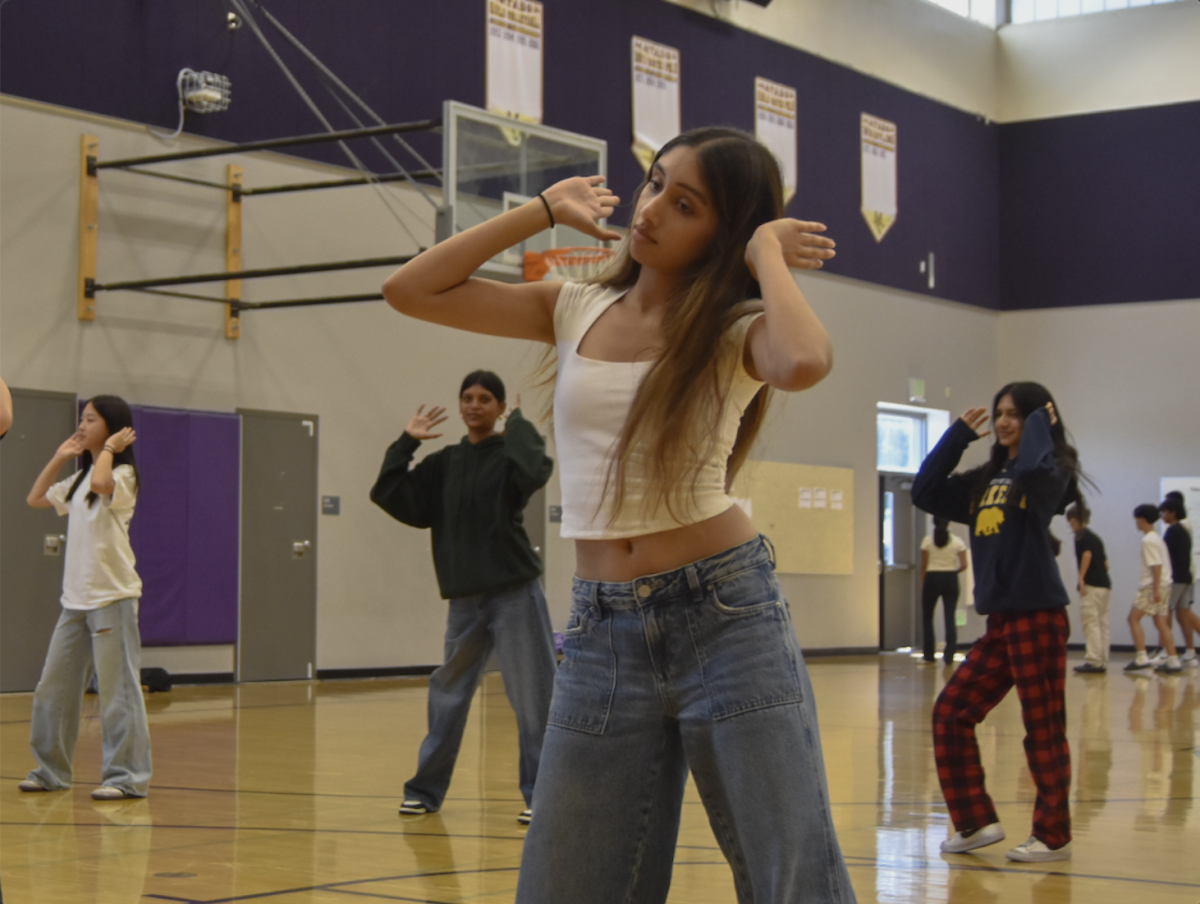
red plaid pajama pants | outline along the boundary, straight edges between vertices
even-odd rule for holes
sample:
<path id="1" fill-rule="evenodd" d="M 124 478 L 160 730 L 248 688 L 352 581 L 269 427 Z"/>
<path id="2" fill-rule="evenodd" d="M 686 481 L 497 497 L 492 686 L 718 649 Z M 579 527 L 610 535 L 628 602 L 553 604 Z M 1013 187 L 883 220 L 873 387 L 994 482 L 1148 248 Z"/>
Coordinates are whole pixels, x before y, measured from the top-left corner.
<path id="1" fill-rule="evenodd" d="M 1015 685 L 1018 694 L 1026 733 L 1024 743 L 1028 764 L 1037 789 L 1032 834 L 1054 849 L 1071 841 L 1069 795 L 1071 772 L 1070 755 L 1066 734 L 1065 693 L 1066 645 L 1070 627 L 1065 607 L 1024 613 L 994 613 L 988 616 L 986 634 L 976 642 L 940 694 L 933 709 L 934 748 L 939 780 L 956 831 L 976 830 L 998 821 L 993 802 L 986 791 L 975 728 Z"/>

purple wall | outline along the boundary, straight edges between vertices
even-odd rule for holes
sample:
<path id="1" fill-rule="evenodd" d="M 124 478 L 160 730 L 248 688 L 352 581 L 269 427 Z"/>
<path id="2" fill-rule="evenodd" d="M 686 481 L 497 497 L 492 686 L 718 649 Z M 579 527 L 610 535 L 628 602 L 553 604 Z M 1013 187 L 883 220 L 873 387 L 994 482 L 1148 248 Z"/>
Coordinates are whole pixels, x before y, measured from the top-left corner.
<path id="1" fill-rule="evenodd" d="M 138 436 L 135 448 L 141 480 L 138 502 L 129 533 L 144 587 L 139 610 L 142 641 L 146 646 L 233 643 L 237 640 L 240 470 L 240 418 L 236 415 L 133 406 L 134 423 Z"/>
<path id="2" fill-rule="evenodd" d="M 1196 141 L 1200 120 L 1195 104 L 1000 126 L 792 48 L 659 0 L 549 0 L 546 4 L 545 122 L 609 141 L 611 186 L 627 199 L 642 175 L 631 153 L 629 49 L 633 34 L 679 47 L 683 57 L 683 128 L 717 123 L 753 128 L 752 85 L 757 74 L 798 89 L 800 191 L 788 213 L 826 222 L 840 246 L 829 272 L 992 309 L 1200 296 L 1190 237 L 1200 233 Z M 0 35 L 0 91 L 173 129 L 177 119 L 174 76 L 184 66 L 227 74 L 233 83 L 233 104 L 227 113 L 188 116 L 187 131 L 238 142 L 322 130 L 246 27 L 229 32 L 222 0 L 183 2 L 22 0 L 4 5 Z M 446 0 L 424 5 L 381 0 L 291 0 L 267 4 L 288 28 L 386 119 L 397 122 L 437 117 L 444 98 L 484 105 L 484 0 Z M 858 129 L 863 111 L 898 123 L 899 218 L 882 243 L 875 242 L 861 216 Z M 338 127 L 350 127 L 304 64 L 261 19 L 270 39 Z M 937 287 L 930 291 L 917 265 L 932 251 L 937 257 Z M 412 142 L 433 160 L 441 159 L 438 135 L 419 135 Z M 312 150 L 313 157 L 344 163 L 337 150 Z M 380 170 L 388 166 L 363 144 L 363 159 Z"/>

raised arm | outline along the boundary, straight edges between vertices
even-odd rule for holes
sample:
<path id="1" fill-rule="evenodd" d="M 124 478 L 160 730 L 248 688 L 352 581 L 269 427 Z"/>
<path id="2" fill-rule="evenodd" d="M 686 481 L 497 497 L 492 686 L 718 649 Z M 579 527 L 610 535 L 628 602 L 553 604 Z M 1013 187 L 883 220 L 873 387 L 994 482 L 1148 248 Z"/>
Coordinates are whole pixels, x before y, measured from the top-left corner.
<path id="1" fill-rule="evenodd" d="M 555 222 L 604 240 L 619 240 L 620 234 L 600 227 L 596 222 L 611 215 L 619 199 L 603 185 L 603 176 L 576 177 L 557 183 L 527 203 L 451 237 L 418 255 L 390 276 L 382 288 L 386 300 L 397 311 L 422 320 L 484 334 L 554 343 L 553 311 L 561 284 L 542 282 L 513 285 L 472 277 L 476 270 L 499 253 L 532 237 Z"/>
<path id="2" fill-rule="evenodd" d="M 971 488 L 969 480 L 963 475 L 953 473 L 968 445 L 989 431 L 979 432 L 988 418 L 986 408 L 971 408 L 952 424 L 926 458 L 914 480 L 911 492 L 913 503 L 926 512 L 961 523 L 971 523 Z"/>
<path id="3" fill-rule="evenodd" d="M 137 437 L 133 428 L 127 427 L 108 437 L 101 452 L 96 456 L 90 474 L 90 490 L 100 496 L 112 496 L 116 487 L 113 473 L 114 457 L 134 442 Z"/>
<path id="4" fill-rule="evenodd" d="M 818 269 L 835 254 L 833 240 L 819 234 L 826 228 L 823 224 L 782 218 L 758 227 L 747 248 L 746 261 L 762 290 L 765 315 L 754 322 L 747 333 L 745 359 L 747 373 L 775 388 L 787 391 L 802 391 L 821 381 L 832 369 L 832 346 L 828 334 L 793 278 L 791 268 Z"/>
<path id="5" fill-rule="evenodd" d="M 506 420 L 504 435 L 504 454 L 510 466 L 510 481 L 522 500 L 522 507 L 534 493 L 548 482 L 553 470 L 553 460 L 545 454 L 545 441 L 534 425 L 524 418 L 519 408 L 520 402 L 518 397 L 517 404 Z"/>
<path id="6" fill-rule="evenodd" d="M 443 434 L 432 431 L 446 419 L 443 408 L 433 405 L 428 412 L 422 404 L 408 423 L 404 432 L 388 449 L 377 480 L 370 492 L 371 500 L 394 518 L 413 527 L 422 528 L 432 527 L 436 516 L 442 477 L 442 456 L 440 451 L 428 456 L 414 468 L 410 468 L 413 457 L 423 440 L 438 438 Z"/>

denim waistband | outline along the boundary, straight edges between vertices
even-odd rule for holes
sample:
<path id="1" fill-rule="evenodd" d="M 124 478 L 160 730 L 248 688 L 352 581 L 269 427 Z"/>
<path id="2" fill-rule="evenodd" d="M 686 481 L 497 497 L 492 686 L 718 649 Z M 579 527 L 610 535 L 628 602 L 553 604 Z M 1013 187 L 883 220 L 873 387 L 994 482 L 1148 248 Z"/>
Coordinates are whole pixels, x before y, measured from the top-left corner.
<path id="1" fill-rule="evenodd" d="M 639 577 L 629 582 L 615 582 L 593 581 L 575 577 L 575 594 L 582 592 L 599 608 L 620 609 L 632 609 L 665 601 L 674 598 L 700 594 L 708 584 L 749 569 L 768 565 L 773 568 L 775 564 L 775 551 L 769 540 L 761 534 L 752 539 L 729 549 L 673 570 Z"/>

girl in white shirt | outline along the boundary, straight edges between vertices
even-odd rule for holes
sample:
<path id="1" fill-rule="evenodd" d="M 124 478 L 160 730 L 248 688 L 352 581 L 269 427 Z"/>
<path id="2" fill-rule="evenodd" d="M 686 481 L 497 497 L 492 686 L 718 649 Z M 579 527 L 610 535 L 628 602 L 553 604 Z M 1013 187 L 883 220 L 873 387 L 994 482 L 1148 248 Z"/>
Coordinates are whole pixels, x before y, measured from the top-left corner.
<path id="1" fill-rule="evenodd" d="M 923 538 L 921 545 L 921 570 L 923 633 L 923 659 L 928 662 L 936 661 L 936 646 L 933 616 L 938 599 L 942 598 L 944 613 L 944 641 L 943 660 L 946 665 L 951 665 L 956 651 L 956 607 L 959 594 L 958 574 L 966 569 L 966 545 L 948 530 L 949 519 L 935 516 L 933 520 L 934 532 Z"/>
<path id="2" fill-rule="evenodd" d="M 35 482 L 26 501 L 34 508 L 53 507 L 68 518 L 62 609 L 33 700 L 30 745 L 38 765 L 19 786 L 23 792 L 61 791 L 72 785 L 72 762 L 78 735 L 83 696 L 94 667 L 99 691 L 102 729 L 102 783 L 90 795 L 99 801 L 146 797 L 151 773 L 150 741 L 140 679 L 140 640 L 137 611 L 142 588 L 128 534 L 138 491 L 138 473 L 132 447 L 135 437 L 129 405 L 117 396 L 100 395 L 86 403 L 77 431 L 61 445 Z M 78 473 L 55 484 L 54 479 L 65 463 L 79 457 Z"/>
<path id="3" fill-rule="evenodd" d="M 812 692 L 786 602 L 775 579 L 771 547 L 726 492 L 762 421 L 770 388 L 804 390 L 823 379 L 832 367 L 831 341 L 789 270 L 820 268 L 835 252 L 820 223 L 785 219 L 779 166 L 766 147 L 737 130 L 713 128 L 687 132 L 663 146 L 635 195 L 629 230 L 612 267 L 589 285 L 542 282 L 511 286 L 472 277 L 477 267 L 556 222 L 606 241 L 621 236 L 597 225 L 619 202 L 598 177 L 568 179 L 550 186 L 530 202 L 437 244 L 394 273 L 383 286 L 389 304 L 410 316 L 466 330 L 540 342 L 558 349 L 554 423 L 563 485 L 563 534 L 576 539 L 577 576 L 534 796 L 532 825 L 524 849 L 517 902 L 661 902 L 667 898 L 684 788 L 690 768 L 742 901 L 851 903 L 855 898 L 833 828 Z"/>

